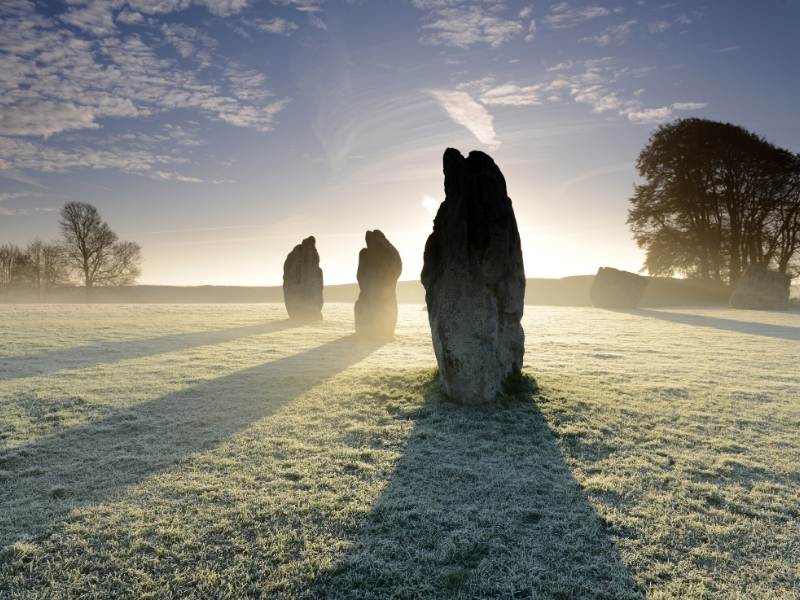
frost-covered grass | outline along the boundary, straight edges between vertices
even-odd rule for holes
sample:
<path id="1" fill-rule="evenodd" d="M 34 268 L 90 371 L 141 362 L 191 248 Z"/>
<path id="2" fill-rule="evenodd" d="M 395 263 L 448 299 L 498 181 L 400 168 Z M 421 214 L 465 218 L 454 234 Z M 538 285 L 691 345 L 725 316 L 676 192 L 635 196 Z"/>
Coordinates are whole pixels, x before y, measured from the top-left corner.
<path id="1" fill-rule="evenodd" d="M 609 312 L 585 308 L 526 307 L 526 372 L 538 380 L 539 393 L 522 390 L 496 408 L 466 409 L 446 402 L 435 383 L 426 315 L 419 306 L 402 306 L 397 340 L 380 346 L 352 338 L 351 306 L 328 305 L 325 322 L 297 327 L 286 321 L 280 305 L 96 306 L 0 306 L 0 598 L 132 597 L 467 598 L 798 598 L 800 590 L 800 314 L 718 310 Z"/>

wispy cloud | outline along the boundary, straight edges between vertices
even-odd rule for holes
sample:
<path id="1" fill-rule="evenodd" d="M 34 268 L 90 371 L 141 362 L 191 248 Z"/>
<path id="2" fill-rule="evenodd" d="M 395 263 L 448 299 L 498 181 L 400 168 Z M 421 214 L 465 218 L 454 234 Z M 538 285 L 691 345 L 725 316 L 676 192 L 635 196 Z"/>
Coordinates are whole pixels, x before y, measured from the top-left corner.
<path id="1" fill-rule="evenodd" d="M 146 31 L 121 31 L 105 16 L 121 9 L 120 15 L 157 15 L 187 8 L 190 0 L 116 0 L 100 2 L 93 0 L 70 0 L 67 10 L 52 17 L 41 13 L 33 2 L 11 0 L 0 5 L 0 133 L 3 150 L 0 168 L 60 171 L 81 166 L 115 168 L 156 178 L 189 181 L 197 179 L 155 167 L 164 162 L 159 154 L 119 147 L 123 160 L 117 161 L 87 141 L 77 149 L 12 139 L 19 137 L 40 137 L 46 140 L 65 132 L 101 129 L 109 119 L 130 119 L 170 113 L 176 109 L 187 109 L 212 120 L 265 133 L 272 130 L 277 116 L 289 100 L 275 97 L 267 88 L 265 75 L 229 66 L 220 72 L 214 65 L 217 41 L 193 27 L 173 22 L 160 23 L 151 16 L 127 20 L 146 24 Z M 246 0 L 204 0 L 194 2 L 205 6 L 215 15 L 230 15 L 246 6 Z M 176 59 L 161 57 L 167 44 L 175 49 Z M 207 76 L 203 73 L 213 67 L 215 71 Z"/>
<path id="2" fill-rule="evenodd" d="M 479 90 L 480 100 L 484 105 L 491 106 L 534 106 L 543 104 L 542 99 L 543 85 L 520 85 L 513 83 L 507 83 L 499 85 L 494 85 L 492 80 L 483 80 L 478 82 L 473 82 L 464 86 L 467 87 L 473 87 Z"/>
<path id="3" fill-rule="evenodd" d="M 519 14 L 510 14 L 505 3 L 495 0 L 482 2 L 474 0 L 411 0 L 416 8 L 429 12 L 423 27 L 423 34 L 420 40 L 424 43 L 465 48 L 478 44 L 486 44 L 493 47 L 497 47 L 527 31 L 526 37 L 535 35 L 535 24 L 531 19 L 528 25 L 528 13 L 524 8 Z"/>
<path id="4" fill-rule="evenodd" d="M 475 100 L 467 92 L 459 90 L 430 90 L 431 94 L 443 108 L 451 119 L 468 130 L 482 143 L 491 149 L 497 148 L 501 143 L 497 138 L 493 123 L 493 117 L 486 108 Z"/>
<path id="5" fill-rule="evenodd" d="M 691 25 L 703 18 L 704 14 L 704 9 L 694 9 L 688 12 L 679 14 L 674 20 L 674 24 L 686 26 Z"/>
<path id="6" fill-rule="evenodd" d="M 537 28 L 535 20 L 531 19 L 528 26 L 527 33 L 524 39 L 526 42 L 530 42 L 534 40 L 537 32 Z"/>
<path id="7" fill-rule="evenodd" d="M 136 11 L 130 10 L 126 8 L 118 13 L 114 21 L 128 25 L 140 25 L 145 23 L 145 18 L 142 13 Z"/>
<path id="8" fill-rule="evenodd" d="M 46 172 L 62 172 L 78 169 L 111 169 L 127 173 L 139 175 L 158 180 L 169 180 L 183 182 L 202 182 L 200 178 L 185 175 L 172 170 L 177 165 L 187 164 L 188 160 L 169 154 L 160 154 L 151 150 L 134 150 L 119 146 L 104 150 L 84 146 L 71 148 L 49 145 L 22 139 L 0 136 L 0 172 L 7 170 L 32 170 Z"/>
<path id="9" fill-rule="evenodd" d="M 324 0 L 272 0 L 272 3 L 276 5 L 290 7 L 306 15 L 309 21 L 312 26 L 322 30 L 327 30 L 327 25 L 322 16 Z"/>
<path id="10" fill-rule="evenodd" d="M 697 102 L 678 102 L 670 105 L 654 108 L 640 108 L 630 107 L 625 113 L 629 120 L 635 123 L 647 124 L 660 123 L 667 121 L 675 117 L 675 112 L 701 110 L 707 106 L 707 103 Z"/>
<path id="11" fill-rule="evenodd" d="M 574 65 L 573 61 L 563 61 L 551 66 L 546 69 L 549 72 L 553 72 L 571 69 Z"/>
<path id="12" fill-rule="evenodd" d="M 7 101 L 0 109 L 0 134 L 15 136 L 41 136 L 46 138 L 53 134 L 78 129 L 96 129 L 100 125 L 95 121 L 96 113 L 92 107 L 76 105 L 70 102 L 55 102 L 47 99 L 43 96 L 35 99 L 21 98 L 12 104 Z M 116 102 L 113 111 L 115 116 L 135 116 L 137 112 L 134 106 L 128 102 Z M 108 102 L 105 108 L 111 108 Z"/>
<path id="13" fill-rule="evenodd" d="M 701 102 L 678 102 L 672 104 L 671 107 L 673 110 L 682 111 L 688 111 L 701 110 L 707 107 L 707 103 Z"/>
<path id="14" fill-rule="evenodd" d="M 300 27 L 292 21 L 279 17 L 274 17 L 270 19 L 263 19 L 257 18 L 245 20 L 244 23 L 254 28 L 267 33 L 277 34 L 289 36 Z"/>
<path id="15" fill-rule="evenodd" d="M 631 122 L 645 124 L 660 123 L 669 120 L 673 115 L 673 110 L 669 107 L 645 108 L 631 108 L 625 108 L 624 113 Z"/>
<path id="16" fill-rule="evenodd" d="M 165 40 L 171 44 L 182 58 L 195 58 L 201 66 L 209 66 L 212 60 L 211 53 L 217 46 L 216 40 L 202 33 L 195 28 L 190 26 L 181 24 L 170 23 L 168 24 L 162 24 L 160 30 L 163 35 Z"/>
<path id="17" fill-rule="evenodd" d="M 656 34 L 665 32 L 670 29 L 673 23 L 670 21 L 662 20 L 658 20 L 653 22 L 648 23 L 648 32 Z"/>
<path id="18" fill-rule="evenodd" d="M 615 66 L 612 57 L 585 60 L 581 71 L 568 73 L 573 67 L 573 63 L 561 63 L 547 69 L 548 76 L 537 83 L 522 84 L 514 82 L 498 83 L 492 76 L 460 84 L 456 89 L 475 95 L 484 106 L 527 107 L 568 102 L 588 105 L 595 114 L 617 114 L 636 124 L 650 124 L 664 122 L 674 117 L 676 112 L 701 110 L 707 106 L 702 102 L 677 102 L 663 106 L 647 106 L 641 100 L 644 90 L 640 88 L 628 93 L 621 83 L 626 77 L 634 80 L 650 73 L 653 68 L 623 68 Z"/>
<path id="19" fill-rule="evenodd" d="M 107 118 L 145 116 L 178 108 L 194 109 L 223 121 L 264 131 L 272 130 L 274 117 L 286 103 L 280 100 L 260 98 L 258 102 L 248 102 L 232 93 L 235 83 L 229 80 L 227 94 L 219 82 L 205 83 L 196 70 L 162 58 L 138 34 L 113 36 L 94 41 L 80 37 L 51 19 L 36 13 L 31 4 L 27 14 L 17 16 L 0 13 L 0 49 L 5 51 L 0 57 L 0 70 L 7 74 L 2 83 L 4 93 L 0 99 L 0 134 L 46 136 L 69 130 L 100 127 L 99 120 Z M 213 49 L 214 42 L 190 27 L 173 25 L 162 28 L 166 41 L 175 45 L 180 55 L 188 58 L 197 54 L 195 45 L 202 45 L 208 50 Z M 208 63 L 204 56 L 200 63 Z"/>
<path id="20" fill-rule="evenodd" d="M 653 34 L 662 34 L 676 27 L 685 27 L 694 24 L 703 17 L 703 10 L 699 9 L 695 9 L 689 12 L 681 13 L 673 17 L 668 17 L 662 18 L 649 22 L 647 26 L 649 32 Z M 661 9 L 670 9 L 676 5 L 664 5 Z"/>
<path id="21" fill-rule="evenodd" d="M 113 18 L 114 2 L 105 2 L 88 0 L 84 2 L 68 2 L 73 6 L 69 6 L 66 12 L 60 15 L 60 19 L 65 23 L 97 36 L 104 36 L 113 34 L 116 29 Z"/>
<path id="22" fill-rule="evenodd" d="M 54 211 L 58 209 L 54 207 L 14 207 L 4 206 L 2 202 L 31 198 L 40 198 L 39 194 L 28 192 L 0 192 L 0 216 L 27 216 L 38 213 Z"/>
<path id="23" fill-rule="evenodd" d="M 608 27 L 599 34 L 582 38 L 580 41 L 584 43 L 591 43 L 603 48 L 612 44 L 620 45 L 626 43 L 630 39 L 632 30 L 639 21 L 632 19 L 617 25 Z"/>
<path id="24" fill-rule="evenodd" d="M 219 16 L 229 16 L 243 10 L 248 4 L 248 0 L 67 0 L 67 10 L 58 16 L 60 21 L 96 36 L 108 36 L 116 33 L 116 21 L 129 25 L 140 24 L 145 21 L 144 15 L 161 15 L 184 10 L 193 4 L 207 8 L 213 14 Z M 9 0 L 9 3 L 16 3 L 16 0 Z"/>
<path id="25" fill-rule="evenodd" d="M 573 8 L 566 2 L 561 2 L 552 6 L 550 11 L 543 19 L 544 23 L 553 28 L 560 29 L 574 27 L 588 21 L 599 18 L 611 15 L 611 11 L 607 8 L 599 6 L 589 6 L 577 8 Z"/>
<path id="26" fill-rule="evenodd" d="M 591 59 L 584 62 L 583 71 L 567 78 L 569 92 L 572 99 L 576 102 L 589 105 L 596 114 L 615 113 L 626 118 L 633 123 L 642 124 L 650 124 L 663 122 L 673 118 L 675 110 L 690 110 L 702 103 L 678 103 L 668 106 L 647 107 L 640 99 L 641 94 L 639 90 L 626 94 L 618 82 L 626 76 L 636 78 L 650 73 L 653 69 L 649 67 L 633 69 L 619 68 L 609 56 L 599 59 Z"/>

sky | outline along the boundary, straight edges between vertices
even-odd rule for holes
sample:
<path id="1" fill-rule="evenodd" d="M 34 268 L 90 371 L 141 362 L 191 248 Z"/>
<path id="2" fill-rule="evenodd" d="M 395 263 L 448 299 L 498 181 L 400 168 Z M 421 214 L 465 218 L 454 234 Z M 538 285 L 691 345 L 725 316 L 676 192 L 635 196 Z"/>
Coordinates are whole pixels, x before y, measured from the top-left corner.
<path id="1" fill-rule="evenodd" d="M 794 152 L 800 151 L 799 0 L 757 0 L 570 2 L 479 0 L 71 0 L 64 2 L 4 0 L 0 3 L 0 243 L 57 238 L 59 207 L 73 200 L 94 203 L 121 238 L 141 244 L 143 256 L 142 284 L 278 285 L 285 256 L 304 236 L 315 235 L 326 283 L 353 282 L 366 229 L 382 229 L 405 261 L 401 280 L 419 279 L 424 245 L 438 204 L 444 199 L 441 154 L 448 147 L 489 152 L 504 173 L 519 225 L 528 277 L 554 277 L 593 273 L 600 265 L 638 271 L 643 260 L 626 224 L 628 201 L 636 181 L 635 159 L 658 124 L 686 116 L 735 122 Z"/>

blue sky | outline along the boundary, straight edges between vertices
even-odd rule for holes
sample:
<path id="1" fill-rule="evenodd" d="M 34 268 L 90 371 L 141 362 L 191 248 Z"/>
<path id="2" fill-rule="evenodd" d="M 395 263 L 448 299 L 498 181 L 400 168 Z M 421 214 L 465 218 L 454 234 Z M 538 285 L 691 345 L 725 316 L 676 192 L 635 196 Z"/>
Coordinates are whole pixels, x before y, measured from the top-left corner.
<path id="1" fill-rule="evenodd" d="M 443 199 L 441 156 L 447 146 L 488 151 L 504 172 L 520 225 L 527 275 L 551 277 L 594 272 L 600 264 L 638 270 L 642 260 L 625 224 L 627 201 L 636 178 L 634 160 L 655 126 L 675 118 L 693 115 L 736 122 L 794 151 L 800 151 L 798 0 L 729 1 L 527 2 L 492 0 L 74 0 L 61 2 L 2 1 L 0 16 L 0 242 L 56 237 L 58 208 L 69 199 L 93 202 L 122 237 L 140 242 L 144 256 L 143 283 L 268 285 L 280 283 L 284 256 L 303 236 L 316 234 L 327 283 L 353 282 L 365 229 L 382 228 L 404 258 L 403 279 L 416 279 L 435 207 Z"/>

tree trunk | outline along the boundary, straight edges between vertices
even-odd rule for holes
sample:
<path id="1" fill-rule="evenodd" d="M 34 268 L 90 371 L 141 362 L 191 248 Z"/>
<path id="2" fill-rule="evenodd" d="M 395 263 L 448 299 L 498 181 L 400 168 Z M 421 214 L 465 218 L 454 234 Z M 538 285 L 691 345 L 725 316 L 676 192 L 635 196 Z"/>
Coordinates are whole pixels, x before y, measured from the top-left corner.
<path id="1" fill-rule="evenodd" d="M 90 303 L 92 295 L 92 287 L 93 287 L 89 272 L 88 266 L 84 267 L 85 299 L 85 303 Z"/>
<path id="2" fill-rule="evenodd" d="M 729 270 L 729 282 L 731 286 L 735 286 L 739 279 L 743 270 L 740 249 L 741 240 L 738 231 L 733 230 L 731 237 L 731 252 Z"/>

